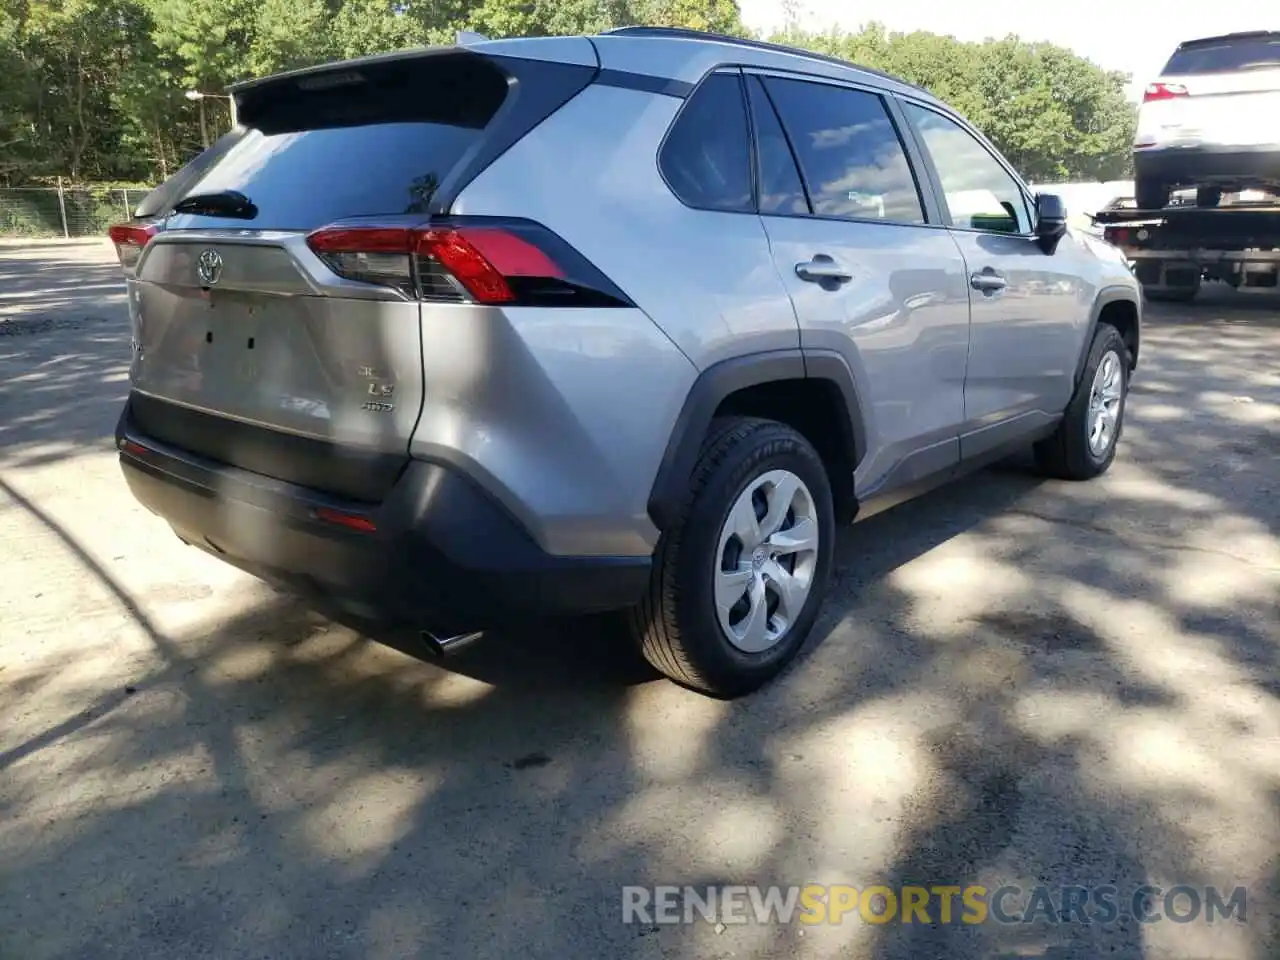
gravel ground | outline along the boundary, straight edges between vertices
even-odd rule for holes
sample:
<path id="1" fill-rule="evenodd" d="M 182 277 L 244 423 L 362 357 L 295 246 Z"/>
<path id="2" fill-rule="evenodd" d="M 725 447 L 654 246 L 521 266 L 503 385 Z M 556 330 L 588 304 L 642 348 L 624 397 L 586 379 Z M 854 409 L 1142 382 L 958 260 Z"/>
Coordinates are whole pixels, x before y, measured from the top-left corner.
<path id="1" fill-rule="evenodd" d="M 991 470 L 844 533 L 838 582 L 805 658 L 777 684 L 739 703 L 711 702 L 634 670 L 605 624 L 552 625 L 526 635 L 488 636 L 442 670 L 339 627 L 181 543 L 127 496 L 109 442 L 126 383 L 125 296 L 108 247 L 97 242 L 0 245 L 0 958 L 633 958 L 1200 958 L 1256 960 L 1280 955 L 1280 300 L 1219 295 L 1186 307 L 1153 306 L 1120 459 L 1100 483 L 1043 483 L 1019 463 Z M 1246 920 L 1134 922 L 920 925 L 622 924 L 621 889 L 625 884 L 807 883 L 1116 885 L 1122 907 L 1140 884 L 1248 887 Z"/>

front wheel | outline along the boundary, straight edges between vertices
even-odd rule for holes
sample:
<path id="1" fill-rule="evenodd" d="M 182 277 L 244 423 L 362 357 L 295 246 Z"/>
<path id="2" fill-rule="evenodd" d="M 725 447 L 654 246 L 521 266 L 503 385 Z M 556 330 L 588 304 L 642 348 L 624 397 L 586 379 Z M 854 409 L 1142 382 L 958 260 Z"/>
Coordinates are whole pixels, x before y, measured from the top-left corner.
<path id="1" fill-rule="evenodd" d="M 1196 206 L 1202 208 L 1211 208 L 1216 207 L 1220 204 L 1223 192 L 1221 188 L 1213 187 L 1202 187 L 1197 189 L 1196 196 Z"/>
<path id="2" fill-rule="evenodd" d="M 1135 201 L 1138 209 L 1147 210 L 1155 210 L 1162 209 L 1168 203 L 1170 192 L 1169 186 L 1161 182 L 1149 179 L 1140 179 L 1135 181 Z"/>
<path id="3" fill-rule="evenodd" d="M 1179 287 L 1166 287 L 1154 290 L 1144 287 L 1144 294 L 1151 302 L 1180 303 L 1189 303 L 1196 299 L 1202 285 L 1198 278 L 1192 285 Z"/>
<path id="4" fill-rule="evenodd" d="M 826 591 L 834 550 L 834 513 L 829 481 L 821 458 L 803 436 L 784 424 L 762 419 L 734 417 L 715 420 L 700 453 L 684 510 L 659 541 L 649 592 L 631 614 L 631 625 L 646 659 L 661 672 L 682 685 L 717 697 L 731 698 L 751 692 L 773 678 L 795 657 L 811 630 Z"/>
<path id="5" fill-rule="evenodd" d="M 1055 433 L 1035 446 L 1036 460 L 1047 475 L 1070 480 L 1086 480 L 1099 476 L 1109 468 L 1115 456 L 1117 443 L 1122 431 L 1127 395 L 1129 368 L 1128 350 L 1118 330 L 1109 324 L 1098 323 L 1082 377 Z"/>

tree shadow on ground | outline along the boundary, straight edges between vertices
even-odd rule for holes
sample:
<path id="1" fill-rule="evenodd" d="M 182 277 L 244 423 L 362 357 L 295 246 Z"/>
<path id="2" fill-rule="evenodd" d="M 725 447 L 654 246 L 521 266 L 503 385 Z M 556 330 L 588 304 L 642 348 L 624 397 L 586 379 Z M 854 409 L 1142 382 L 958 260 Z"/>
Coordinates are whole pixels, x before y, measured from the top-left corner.
<path id="1" fill-rule="evenodd" d="M 40 246 L 0 246 L 0 469 L 54 463 L 109 444 L 110 428 L 127 392 L 127 376 L 130 354 L 126 290 L 114 255 L 97 243 L 84 246 L 52 245 L 46 255 L 31 256 Z"/>
<path id="2" fill-rule="evenodd" d="M 1276 462 L 1265 457 L 1280 400 L 1274 365 L 1245 361 L 1280 351 L 1280 328 L 1263 312 L 1189 323 L 1153 317 L 1120 462 L 1096 485 L 1044 484 L 1015 462 L 858 525 L 842 535 L 837 583 L 804 657 L 778 682 L 743 701 L 719 704 L 638 673 L 605 620 L 487 638 L 444 666 L 421 663 L 262 590 L 181 628 L 161 626 L 157 612 L 81 541 L 87 535 L 20 490 L 22 476 L 53 465 L 28 456 L 54 427 L 34 429 L 0 459 L 8 507 L 112 599 L 116 617 L 150 646 L 143 654 L 114 660 L 74 646 L 24 660 L 21 676 L 0 672 L 0 954 L 24 957 L 728 957 L 1206 957 L 1257 960 L 1276 955 L 1275 929 L 1265 908 L 1244 924 L 869 924 L 855 918 L 839 926 L 622 924 L 622 885 L 736 883 L 1032 886 L 1110 883 L 1125 893 L 1142 884 L 1250 884 L 1259 899 L 1273 895 L 1280 803 L 1276 509 Z M 114 416 L 85 417 L 80 443 L 100 443 Z M 52 391 L 39 404 L 68 403 Z"/>

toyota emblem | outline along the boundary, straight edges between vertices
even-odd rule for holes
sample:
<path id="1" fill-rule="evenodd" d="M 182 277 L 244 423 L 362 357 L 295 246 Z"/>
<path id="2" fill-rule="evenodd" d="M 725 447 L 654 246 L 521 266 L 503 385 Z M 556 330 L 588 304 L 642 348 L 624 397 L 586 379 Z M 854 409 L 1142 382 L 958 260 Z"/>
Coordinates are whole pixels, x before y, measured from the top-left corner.
<path id="1" fill-rule="evenodd" d="M 219 253 L 212 249 L 205 249 L 199 255 L 197 261 L 197 273 L 203 286 L 212 286 L 217 283 L 220 278 L 223 268 L 223 260 Z"/>

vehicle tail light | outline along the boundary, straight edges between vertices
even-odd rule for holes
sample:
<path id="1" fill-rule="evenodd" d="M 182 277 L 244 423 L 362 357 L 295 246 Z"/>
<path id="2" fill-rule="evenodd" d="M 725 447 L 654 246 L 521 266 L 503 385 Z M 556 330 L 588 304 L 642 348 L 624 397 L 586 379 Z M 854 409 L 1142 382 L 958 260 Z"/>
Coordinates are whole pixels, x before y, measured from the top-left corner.
<path id="1" fill-rule="evenodd" d="M 365 533 L 376 532 L 377 528 L 375 521 L 366 516 L 359 514 L 351 514 L 325 507 L 319 507 L 314 512 L 316 519 L 352 530 Z"/>
<path id="2" fill-rule="evenodd" d="M 1129 243 L 1131 239 L 1131 234 L 1129 228 L 1109 227 L 1104 229 L 1104 239 L 1113 244 L 1118 245 L 1123 245 Z"/>
<path id="3" fill-rule="evenodd" d="M 118 224 L 108 228 L 108 235 L 115 247 L 121 265 L 127 275 L 132 276 L 142 252 L 150 240 L 158 231 L 154 225 L 143 226 L 132 224 Z"/>
<path id="4" fill-rule="evenodd" d="M 531 221 L 465 218 L 411 227 L 331 225 L 309 234 L 307 244 L 333 272 L 346 279 L 394 288 L 407 297 L 424 301 L 524 306 L 631 306 L 629 299 L 593 265 L 553 232 Z"/>
<path id="5" fill-rule="evenodd" d="M 411 255 L 414 248 L 413 231 L 401 228 L 326 228 L 309 234 L 307 244 L 333 272 L 344 278 L 394 288 L 411 297 L 416 292 Z"/>
<path id="6" fill-rule="evenodd" d="M 1184 84 L 1172 83 L 1154 82 L 1147 85 L 1145 89 L 1143 103 L 1168 100 L 1188 96 L 1188 92 Z"/>

